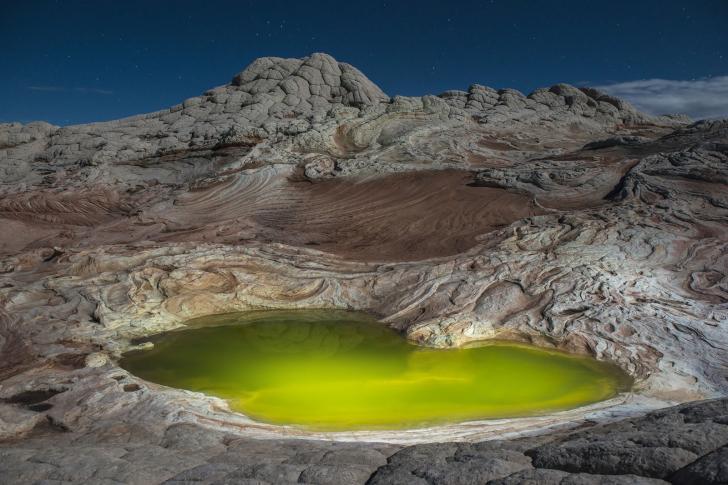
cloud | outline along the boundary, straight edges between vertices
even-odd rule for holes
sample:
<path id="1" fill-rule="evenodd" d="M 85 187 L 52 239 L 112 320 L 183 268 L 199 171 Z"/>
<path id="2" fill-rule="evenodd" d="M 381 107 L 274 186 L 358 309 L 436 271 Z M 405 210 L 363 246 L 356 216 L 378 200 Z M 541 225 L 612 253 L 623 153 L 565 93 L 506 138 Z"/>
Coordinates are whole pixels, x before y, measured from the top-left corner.
<path id="1" fill-rule="evenodd" d="M 657 79 L 640 80 L 600 86 L 596 87 L 607 93 L 627 100 L 644 112 L 655 115 L 666 114 L 686 114 L 695 119 L 716 118 L 728 117 L 728 75 L 715 77 L 684 81 Z"/>
<path id="2" fill-rule="evenodd" d="M 48 92 L 62 92 L 66 89 L 60 86 L 28 86 L 28 89 L 33 91 Z"/>
<path id="3" fill-rule="evenodd" d="M 114 93 L 112 92 L 114 91 L 96 88 L 76 87 L 78 88 L 73 88 L 76 92 L 97 94 L 110 95 Z"/>
<path id="4" fill-rule="evenodd" d="M 75 92 L 85 94 L 93 94 L 110 95 L 114 93 L 113 91 L 99 88 L 79 87 L 72 88 L 72 89 L 61 86 L 51 86 L 53 85 L 46 86 L 40 85 L 42 86 L 29 86 L 26 88 L 33 91 L 44 92 L 58 92 L 62 93 L 67 92 Z"/>
<path id="5" fill-rule="evenodd" d="M 673 81 L 666 79 L 646 79 L 606 85 L 597 88 L 612 95 L 625 99 L 644 112 L 656 115 L 678 113 L 687 115 L 694 119 L 715 118 L 723 118 L 728 117 L 728 75 L 708 78 L 698 79 L 690 81 Z"/>

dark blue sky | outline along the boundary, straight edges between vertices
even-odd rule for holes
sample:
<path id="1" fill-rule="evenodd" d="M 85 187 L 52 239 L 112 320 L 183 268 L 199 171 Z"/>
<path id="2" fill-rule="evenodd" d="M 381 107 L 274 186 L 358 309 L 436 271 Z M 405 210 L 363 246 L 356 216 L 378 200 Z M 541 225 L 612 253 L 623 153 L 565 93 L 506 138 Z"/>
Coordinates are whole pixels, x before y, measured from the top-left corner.
<path id="1" fill-rule="evenodd" d="M 728 0 L 567 1 L 391 1 L 236 1 L 232 2 L 152 1 L 62 1 L 2 0 L 0 15 L 0 121 L 45 119 L 59 125 L 104 120 L 160 109 L 224 83 L 256 57 L 271 55 L 297 58 L 319 50 L 358 67 L 389 94 L 418 95 L 465 88 L 475 82 L 496 87 L 513 87 L 526 92 L 558 82 L 599 85 L 651 78 L 681 80 L 728 75 Z"/>

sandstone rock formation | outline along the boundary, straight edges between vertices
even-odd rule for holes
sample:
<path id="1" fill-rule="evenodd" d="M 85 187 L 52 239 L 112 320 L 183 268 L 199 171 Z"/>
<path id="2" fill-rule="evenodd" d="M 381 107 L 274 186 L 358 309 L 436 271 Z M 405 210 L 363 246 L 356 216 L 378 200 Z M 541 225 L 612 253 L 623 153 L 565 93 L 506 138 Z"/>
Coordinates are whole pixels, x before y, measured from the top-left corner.
<path id="1" fill-rule="evenodd" d="M 62 449 L 38 459 L 48 439 L 69 439 L 69 451 L 95 449 L 93 461 L 121 467 L 144 458 L 154 472 L 103 475 L 90 464 L 83 479 L 143 482 L 180 476 L 176 480 L 260 479 L 272 483 L 291 481 L 326 483 L 350 473 L 350 483 L 363 483 L 394 451 L 393 445 L 351 445 L 342 441 L 401 443 L 506 438 L 641 415 L 651 408 L 727 395 L 728 380 L 728 120 L 691 123 L 677 116 L 651 117 L 597 90 L 558 85 L 528 94 L 479 86 L 422 97 L 387 96 L 358 70 L 321 53 L 303 59 L 260 58 L 224 85 L 163 111 L 110 122 L 63 127 L 41 123 L 0 125 L 0 300 L 0 437 L 7 462 L 0 475 L 63 480 L 63 471 L 77 466 Z M 257 423 L 230 411 L 220 399 L 146 383 L 118 368 L 118 357 L 141 337 L 178 327 L 195 316 L 250 309 L 322 307 L 365 310 L 422 345 L 452 346 L 486 338 L 514 339 L 591 355 L 617 363 L 636 379 L 635 391 L 600 405 L 549 416 L 445 426 L 426 430 L 321 434 Z M 405 472 L 427 483 L 452 483 L 458 475 L 483 481 L 577 483 L 607 480 L 577 475 L 637 475 L 643 480 L 724 480 L 723 415 L 716 411 L 697 428 L 718 440 L 705 445 L 648 444 L 657 422 L 647 417 L 638 442 L 608 431 L 595 445 L 587 430 L 564 446 L 509 445 L 496 454 L 489 445 L 438 445 L 435 462 L 465 468 L 415 472 L 412 455 L 396 454 L 370 480 L 387 484 Z M 191 471 L 184 451 L 158 443 L 168 433 L 180 433 L 180 444 L 210 437 L 210 457 L 230 452 L 234 440 L 275 453 L 257 438 L 322 438 L 338 440 L 321 446 L 320 452 L 379 453 L 370 461 L 338 461 L 283 453 L 273 462 L 238 453 L 234 460 L 196 461 L 205 471 Z M 618 442 L 650 448 L 629 466 Z M 666 463 L 654 469 L 643 464 L 652 460 Z"/>

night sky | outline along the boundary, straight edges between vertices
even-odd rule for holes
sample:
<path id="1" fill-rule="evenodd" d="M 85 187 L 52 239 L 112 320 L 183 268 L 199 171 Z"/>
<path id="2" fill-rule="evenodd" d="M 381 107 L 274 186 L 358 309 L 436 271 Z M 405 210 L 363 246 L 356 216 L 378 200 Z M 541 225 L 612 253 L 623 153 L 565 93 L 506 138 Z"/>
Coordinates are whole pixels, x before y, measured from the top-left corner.
<path id="1" fill-rule="evenodd" d="M 46 120 L 59 125 L 110 119 L 165 108 L 227 81 L 258 56 L 302 57 L 319 50 L 358 67 L 388 94 L 418 95 L 439 93 L 447 89 L 465 89 L 474 82 L 498 88 L 511 87 L 527 92 L 559 82 L 642 90 L 634 96 L 653 92 L 667 81 L 681 81 L 680 87 L 700 97 L 701 111 L 671 91 L 658 93 L 661 97 L 654 110 L 684 107 L 700 116 L 720 115 L 713 103 L 728 83 L 728 54 L 728 0 L 570 1 L 393 1 L 379 2 L 267 1 L 203 2 L 181 1 L 3 1 L 0 5 L 0 121 Z M 651 79 L 647 86 L 623 83 Z"/>

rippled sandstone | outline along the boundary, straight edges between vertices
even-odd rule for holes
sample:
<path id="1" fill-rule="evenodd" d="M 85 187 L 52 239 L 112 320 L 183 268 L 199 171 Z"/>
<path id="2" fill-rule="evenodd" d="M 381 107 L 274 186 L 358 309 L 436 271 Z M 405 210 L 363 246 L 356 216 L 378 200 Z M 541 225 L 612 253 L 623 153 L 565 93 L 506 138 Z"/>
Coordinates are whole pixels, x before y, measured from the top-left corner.
<path id="1" fill-rule="evenodd" d="M 322 53 L 303 59 L 260 58 L 226 84 L 164 111 L 109 122 L 63 127 L 41 123 L 0 125 L 0 326 L 0 433 L 5 461 L 0 476 L 52 478 L 75 466 L 61 448 L 51 453 L 43 443 L 57 439 L 94 449 L 117 460 L 146 447 L 148 472 L 121 481 L 159 481 L 178 475 L 187 459 L 177 446 L 199 438 L 227 457 L 233 440 L 244 440 L 252 451 L 220 462 L 270 471 L 238 476 L 262 481 L 328 483 L 296 471 L 255 456 L 286 454 L 259 438 L 330 438 L 331 453 L 347 453 L 347 441 L 391 443 L 355 446 L 378 454 L 345 480 L 343 470 L 327 469 L 331 483 L 363 483 L 401 444 L 502 439 L 625 418 L 642 419 L 641 437 L 668 425 L 641 416 L 650 409 L 726 395 L 728 382 L 728 120 L 691 123 L 680 117 L 650 117 L 599 91 L 558 85 L 528 94 L 479 86 L 419 98 L 389 97 L 356 69 Z M 262 308 L 333 308 L 365 310 L 420 344 L 446 347 L 488 338 L 506 338 L 582 353 L 617 363 L 637 380 L 634 392 L 599 405 L 536 418 L 461 424 L 404 432 L 315 433 L 257 423 L 230 411 L 222 400 L 143 382 L 117 367 L 118 357 L 141 337 L 178 327 L 191 317 Z M 675 481 L 723 456 L 725 412 L 709 406 L 702 430 L 719 441 L 685 451 L 669 471 L 627 467 L 628 457 L 615 458 L 613 468 L 589 465 L 600 452 L 586 450 L 575 466 L 552 448 L 515 457 L 503 473 L 480 481 L 502 479 L 532 467 L 557 470 L 548 480 L 569 483 L 564 473 L 628 474 Z M 425 483 L 451 483 L 423 472 L 415 475 Z M 655 445 L 651 460 L 664 460 L 664 445 Z M 387 472 L 379 470 L 372 483 L 386 483 Z M 169 445 L 169 434 L 191 434 Z M 93 469 L 83 480 L 103 478 Z M 447 444 L 457 454 L 464 445 Z"/>

